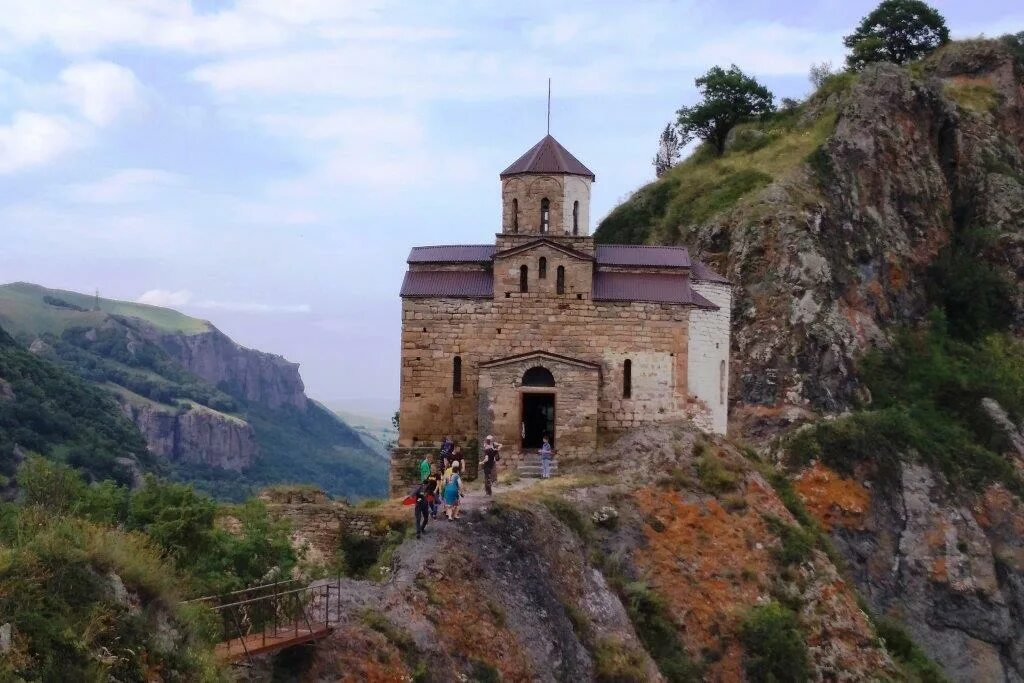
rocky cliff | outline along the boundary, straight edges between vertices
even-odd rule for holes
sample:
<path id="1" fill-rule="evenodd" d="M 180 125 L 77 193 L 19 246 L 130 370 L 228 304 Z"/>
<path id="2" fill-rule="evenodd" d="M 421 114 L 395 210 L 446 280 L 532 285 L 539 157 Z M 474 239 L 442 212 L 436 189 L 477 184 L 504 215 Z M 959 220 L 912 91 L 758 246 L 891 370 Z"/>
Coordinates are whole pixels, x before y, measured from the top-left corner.
<path id="1" fill-rule="evenodd" d="M 1018 57 L 996 40 L 952 44 L 910 68 L 877 64 L 856 75 L 838 75 L 787 118 L 736 129 L 725 157 L 711 160 L 699 153 L 613 211 L 596 232 L 599 241 L 683 242 L 724 271 L 737 286 L 734 301 L 734 399 L 749 405 L 802 405 L 840 411 L 855 402 L 860 386 L 855 362 L 866 349 L 883 343 L 894 325 L 919 320 L 934 303 L 927 290 L 934 285 L 933 267 L 945 246 L 973 249 L 995 269 L 1016 276 L 1024 272 L 1024 70 Z M 1014 320 L 1024 321 L 1024 288 L 1016 287 Z M 971 232 L 983 230 L 993 238 L 982 246 L 970 243 Z"/>
<path id="2" fill-rule="evenodd" d="M 197 334 L 163 333 L 151 328 L 151 339 L 185 369 L 229 394 L 274 410 L 288 406 L 304 412 L 308 400 L 304 393 L 304 386 L 299 373 L 299 365 L 288 361 L 279 356 L 242 347 L 214 327 L 210 331 Z"/>
<path id="3" fill-rule="evenodd" d="M 613 211 L 598 229 L 598 239 L 689 244 L 699 255 L 719 266 L 734 281 L 732 431 L 775 459 L 830 540 L 842 574 L 857 588 L 895 652 L 901 643 L 917 642 L 951 680 L 1023 680 L 1024 493 L 1020 394 L 1024 292 L 1024 61 L 1018 39 L 953 43 L 911 66 L 874 65 L 857 74 L 835 74 L 808 101 L 767 121 L 739 126 L 721 158 L 701 150 Z M 910 638 L 889 633 L 890 624 L 902 624 Z"/>
<path id="4" fill-rule="evenodd" d="M 135 423 L 146 440 L 150 453 L 171 462 L 207 466 L 239 472 L 251 465 L 258 454 L 258 448 L 251 424 L 239 418 L 221 413 L 199 405 L 191 405 L 183 409 L 169 410 L 167 406 L 145 402 L 133 402 L 125 400 L 121 403 L 125 414 Z"/>

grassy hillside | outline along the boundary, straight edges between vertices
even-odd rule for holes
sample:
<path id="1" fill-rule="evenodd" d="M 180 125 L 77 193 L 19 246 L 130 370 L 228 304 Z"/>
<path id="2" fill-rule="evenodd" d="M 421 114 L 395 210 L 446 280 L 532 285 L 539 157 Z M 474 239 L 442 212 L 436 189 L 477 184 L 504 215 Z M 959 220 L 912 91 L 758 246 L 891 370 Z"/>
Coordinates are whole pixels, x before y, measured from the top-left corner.
<path id="1" fill-rule="evenodd" d="M 51 289 L 28 283 L 14 283 L 0 286 L 0 324 L 15 337 L 25 334 L 36 336 L 45 333 L 59 335 L 69 328 L 94 326 L 102 323 L 108 314 L 138 318 L 146 321 L 163 331 L 196 334 L 208 331 L 212 328 L 206 321 L 195 319 L 173 310 L 159 307 L 100 298 L 69 291 Z"/>
<path id="2" fill-rule="evenodd" d="M 131 474 L 116 460 L 127 457 L 146 465 L 152 464 L 139 431 L 124 417 L 110 395 L 61 367 L 38 358 L 16 343 L 0 328 L 0 483 L 12 476 L 16 465 L 15 443 L 24 451 L 33 451 L 75 466 L 94 479 L 110 478 L 125 482 Z"/>
<path id="3" fill-rule="evenodd" d="M 259 456 L 242 474 L 190 463 L 163 463 L 164 471 L 177 480 L 194 483 L 200 490 L 223 499 L 243 500 L 259 487 L 274 483 L 313 483 L 335 496 L 357 499 L 385 495 L 387 482 L 387 463 L 345 422 L 311 401 L 305 413 L 294 409 L 271 410 L 248 402 L 243 395 L 232 395 L 230 386 L 217 387 L 190 373 L 147 335 L 137 322 L 140 318 L 166 333 L 197 334 L 214 331 L 211 325 L 171 310 L 100 299 L 100 310 L 93 310 L 93 297 L 21 283 L 0 287 L 0 320 L 11 324 L 19 341 L 26 345 L 41 340 L 43 361 L 19 346 L 18 353 L 39 368 L 63 369 L 62 376 L 78 375 L 95 386 L 77 382 L 97 398 L 86 403 L 118 410 L 108 396 L 115 395 L 119 401 L 173 415 L 190 409 L 211 410 L 231 421 L 250 423 L 259 447 Z M 90 456 L 87 471 L 92 475 L 114 476 L 112 470 L 101 467 L 102 457 Z M 72 459 L 57 448 L 52 457 L 77 464 L 88 459 L 78 449 Z M 39 404 L 31 406 L 31 411 L 45 416 L 46 410 Z M 134 429 L 131 443 L 138 444 L 139 434 Z M 16 442 L 29 449 L 28 442 L 20 438 Z"/>
<path id="4" fill-rule="evenodd" d="M 807 104 L 792 110 L 780 112 L 764 120 L 742 124 L 735 129 L 725 152 L 721 157 L 715 157 L 710 147 L 700 146 L 690 157 L 671 169 L 661 178 L 640 188 L 601 222 L 594 234 L 598 243 L 651 244 L 674 244 L 686 241 L 688 227 L 702 224 L 740 204 L 743 200 L 806 163 L 814 163 L 814 154 L 833 130 L 837 117 L 830 100 L 832 96 L 850 87 L 855 76 L 847 74 L 832 76 L 825 85 Z"/>

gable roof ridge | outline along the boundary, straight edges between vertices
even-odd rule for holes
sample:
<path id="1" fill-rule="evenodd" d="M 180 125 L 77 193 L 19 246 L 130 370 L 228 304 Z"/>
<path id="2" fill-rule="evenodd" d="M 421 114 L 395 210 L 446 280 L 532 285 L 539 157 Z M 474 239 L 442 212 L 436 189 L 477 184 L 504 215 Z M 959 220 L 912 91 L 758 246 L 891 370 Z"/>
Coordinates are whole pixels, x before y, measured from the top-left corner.
<path id="1" fill-rule="evenodd" d="M 540 244 L 544 244 L 551 247 L 556 250 L 576 257 L 585 260 L 593 261 L 596 257 L 571 247 L 566 246 L 545 237 L 539 237 L 519 245 L 495 252 L 492 258 L 496 259 L 499 257 L 517 253 Z"/>

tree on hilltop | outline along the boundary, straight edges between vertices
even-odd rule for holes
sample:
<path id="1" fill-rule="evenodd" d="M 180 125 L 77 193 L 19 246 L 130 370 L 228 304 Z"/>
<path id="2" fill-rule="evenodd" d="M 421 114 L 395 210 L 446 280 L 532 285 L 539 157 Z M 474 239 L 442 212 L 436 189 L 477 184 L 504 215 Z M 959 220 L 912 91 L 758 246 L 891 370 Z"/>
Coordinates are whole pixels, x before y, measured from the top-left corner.
<path id="1" fill-rule="evenodd" d="M 665 127 L 660 136 L 658 150 L 653 160 L 653 164 L 656 172 L 656 177 L 660 178 L 677 162 L 681 155 L 682 144 L 676 131 L 673 125 L 669 123 Z"/>
<path id="2" fill-rule="evenodd" d="M 764 86 L 732 65 L 728 71 L 716 66 L 694 81 L 704 99 L 693 107 L 684 107 L 678 110 L 678 127 L 681 145 L 696 137 L 712 145 L 717 155 L 723 154 L 728 133 L 740 122 L 770 113 L 774 110 L 773 94 Z"/>
<path id="3" fill-rule="evenodd" d="M 906 63 L 924 55 L 949 41 L 949 30 L 942 15 L 936 10 L 921 0 L 883 0 L 875 10 L 863 18 L 854 32 L 844 38 L 844 45 L 852 50 L 847 59 L 848 66 L 853 69 L 860 69 L 871 63 L 878 62 Z"/>

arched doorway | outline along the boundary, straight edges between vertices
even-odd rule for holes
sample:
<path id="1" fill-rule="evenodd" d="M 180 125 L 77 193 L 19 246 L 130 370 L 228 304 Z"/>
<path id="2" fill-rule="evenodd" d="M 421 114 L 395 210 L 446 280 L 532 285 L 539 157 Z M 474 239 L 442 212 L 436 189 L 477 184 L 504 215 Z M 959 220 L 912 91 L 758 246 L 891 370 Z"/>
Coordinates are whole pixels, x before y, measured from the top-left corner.
<path id="1" fill-rule="evenodd" d="M 521 410 L 521 446 L 525 449 L 541 448 L 543 436 L 548 436 L 553 447 L 555 442 L 555 381 L 551 371 L 541 366 L 534 366 L 525 372 L 522 379 Z"/>

